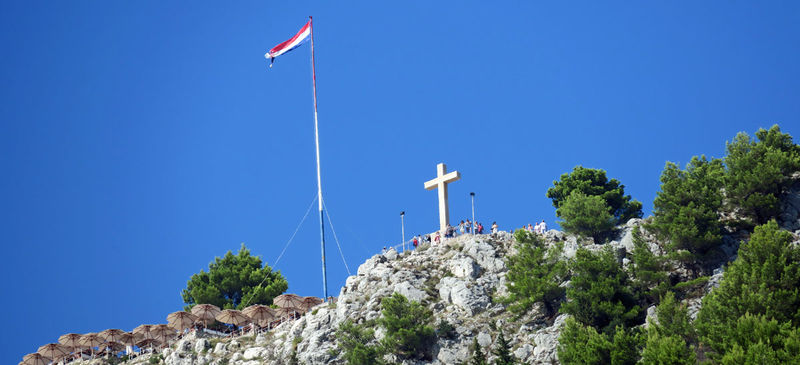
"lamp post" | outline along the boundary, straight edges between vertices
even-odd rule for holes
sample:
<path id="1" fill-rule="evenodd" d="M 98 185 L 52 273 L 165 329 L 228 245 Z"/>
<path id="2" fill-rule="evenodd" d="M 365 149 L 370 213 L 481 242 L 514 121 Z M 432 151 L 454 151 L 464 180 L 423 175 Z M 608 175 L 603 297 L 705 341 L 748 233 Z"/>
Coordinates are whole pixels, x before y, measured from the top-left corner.
<path id="1" fill-rule="evenodd" d="M 406 245 L 404 231 L 404 217 L 405 213 L 403 210 L 400 214 L 401 218 L 401 232 L 402 236 L 403 252 L 404 252 L 406 248 L 405 245 Z"/>
<path id="2" fill-rule="evenodd" d="M 477 225 L 476 221 L 475 220 L 475 210 L 474 203 L 475 193 L 470 191 L 472 210 L 472 233 L 475 234 L 475 228 Z"/>

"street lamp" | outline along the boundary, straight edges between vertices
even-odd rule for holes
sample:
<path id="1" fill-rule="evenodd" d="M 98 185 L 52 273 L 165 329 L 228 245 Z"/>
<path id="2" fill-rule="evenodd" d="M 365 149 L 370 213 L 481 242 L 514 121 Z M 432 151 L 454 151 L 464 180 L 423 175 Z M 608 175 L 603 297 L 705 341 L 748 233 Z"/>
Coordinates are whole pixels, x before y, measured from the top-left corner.
<path id="1" fill-rule="evenodd" d="M 403 211 L 402 210 L 400 214 L 401 218 L 401 232 L 402 236 L 403 252 L 405 251 L 406 247 L 405 248 L 406 245 L 404 231 L 404 218 L 405 212 Z"/>
<path id="2" fill-rule="evenodd" d="M 475 229 L 477 226 L 477 224 L 475 220 L 475 211 L 474 202 L 475 194 L 474 192 L 470 192 L 472 208 L 472 233 L 474 234 L 476 233 Z"/>

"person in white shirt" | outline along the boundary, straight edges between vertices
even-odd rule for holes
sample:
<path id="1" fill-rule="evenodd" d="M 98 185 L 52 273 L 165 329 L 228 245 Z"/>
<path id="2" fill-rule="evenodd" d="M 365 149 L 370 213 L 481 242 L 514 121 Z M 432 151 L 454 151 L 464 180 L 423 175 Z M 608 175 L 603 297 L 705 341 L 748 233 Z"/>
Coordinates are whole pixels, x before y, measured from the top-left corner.
<path id="1" fill-rule="evenodd" d="M 546 224 L 544 220 L 542 220 L 542 221 L 539 225 L 541 235 L 542 234 L 546 233 Z"/>

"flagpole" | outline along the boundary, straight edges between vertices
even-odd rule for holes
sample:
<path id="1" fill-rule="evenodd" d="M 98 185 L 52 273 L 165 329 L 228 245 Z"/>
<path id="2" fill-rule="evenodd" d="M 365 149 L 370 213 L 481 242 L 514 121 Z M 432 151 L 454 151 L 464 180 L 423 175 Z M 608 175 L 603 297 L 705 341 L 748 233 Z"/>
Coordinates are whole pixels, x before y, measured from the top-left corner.
<path id="1" fill-rule="evenodd" d="M 328 296 L 327 285 L 326 264 L 325 243 L 323 209 L 323 199 L 321 185 L 320 155 L 319 148 L 318 122 L 317 101 L 314 48 L 313 25 L 313 20 L 311 16 L 309 16 L 310 27 L 311 49 L 312 73 L 313 90 L 314 112 L 315 133 L 316 157 L 318 196 L 319 217 L 320 227 L 321 251 L 323 286 L 323 298 L 327 301 Z"/>

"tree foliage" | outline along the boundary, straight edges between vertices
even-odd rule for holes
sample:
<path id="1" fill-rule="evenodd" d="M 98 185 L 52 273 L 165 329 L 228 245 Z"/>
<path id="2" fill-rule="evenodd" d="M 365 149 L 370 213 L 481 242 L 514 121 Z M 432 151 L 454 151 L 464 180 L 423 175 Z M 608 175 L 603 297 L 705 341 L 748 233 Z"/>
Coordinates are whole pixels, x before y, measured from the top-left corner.
<path id="1" fill-rule="evenodd" d="M 707 252 L 721 243 L 721 224 L 719 218 L 719 213 L 723 200 L 722 189 L 724 182 L 725 170 L 721 159 L 708 160 L 705 156 L 694 156 L 683 171 L 675 164 L 668 161 L 661 175 L 661 188 L 654 201 L 654 217 L 651 227 L 663 238 L 670 241 L 666 248 L 670 251 L 687 250 L 696 258 L 702 258 Z"/>
<path id="2" fill-rule="evenodd" d="M 756 227 L 749 241 L 740 245 L 737 259 L 728 267 L 719 287 L 706 296 L 695 324 L 705 344 L 717 353 L 723 355 L 732 350 L 738 342 L 745 354 L 748 350 L 746 341 L 734 341 L 740 335 L 738 331 L 767 326 L 774 320 L 779 327 L 785 324 L 796 330 L 800 324 L 800 248 L 791 243 L 793 239 L 790 233 L 779 229 L 777 224 L 774 220 L 764 225 Z M 755 325 L 751 325 L 753 319 L 743 320 L 745 314 L 764 317 Z M 777 343 L 773 337 L 772 344 Z"/>
<path id="3" fill-rule="evenodd" d="M 273 272 L 269 266 L 263 265 L 259 257 L 250 255 L 250 251 L 243 244 L 235 256 L 229 250 L 222 258 L 216 257 L 214 261 L 209 264 L 208 272 L 202 271 L 193 275 L 188 282 L 186 287 L 181 293 L 187 309 L 197 304 L 212 304 L 225 309 L 240 309 L 246 305 L 259 304 L 271 305 L 274 297 L 286 291 L 288 287 L 286 279 L 278 272 Z"/>
<path id="4" fill-rule="evenodd" d="M 430 346 L 436 339 L 431 323 L 432 312 L 418 302 L 411 302 L 404 296 L 395 292 L 391 297 L 382 298 L 382 317 L 378 319 L 378 323 L 385 328 L 386 332 L 381 344 L 386 351 L 397 355 L 402 358 L 409 358 L 413 357 L 425 359 L 430 356 L 429 352 Z"/>
<path id="5" fill-rule="evenodd" d="M 547 250 L 539 236 L 523 230 L 517 230 L 515 234 L 517 254 L 506 257 L 508 270 L 506 277 L 509 296 L 500 300 L 508 304 L 508 310 L 515 313 L 518 317 L 530 310 L 536 302 L 542 302 L 549 315 L 556 311 L 556 305 L 563 297 L 565 289 L 559 285 L 566 277 L 568 271 L 566 264 L 560 257 L 564 244 L 556 244 Z"/>
<path id="6" fill-rule="evenodd" d="M 370 365 L 380 363 L 381 357 L 380 349 L 376 346 L 371 344 L 374 339 L 374 331 L 364 326 L 355 325 L 352 321 L 348 319 L 341 323 L 336 333 L 337 346 L 347 363 L 353 365 Z"/>
<path id="7" fill-rule="evenodd" d="M 618 327 L 611 333 L 607 334 L 599 332 L 593 327 L 581 324 L 570 316 L 567 320 L 559 338 L 558 355 L 559 361 L 564 365 L 579 364 L 595 364 L 632 365 L 637 363 L 642 343 L 638 329 Z"/>
<path id="8" fill-rule="evenodd" d="M 610 333 L 619 325 L 626 327 L 635 325 L 640 315 L 641 309 L 637 304 L 629 285 L 628 276 L 609 247 L 595 254 L 581 247 L 576 253 L 575 259 L 571 265 L 572 277 L 570 287 L 566 290 L 567 302 L 561 305 L 561 311 L 574 316 L 579 323 L 593 327 L 604 333 Z"/>
<path id="9" fill-rule="evenodd" d="M 602 243 L 607 235 L 614 230 L 616 219 L 608 212 L 609 208 L 604 199 L 600 196 L 594 196 L 586 195 L 579 191 L 573 191 L 563 202 L 559 208 L 560 216 L 563 220 L 559 222 L 560 226 L 567 232 L 576 234 L 583 237 L 592 237 L 595 243 Z"/>
<path id="10" fill-rule="evenodd" d="M 562 174 L 559 181 L 553 181 L 553 187 L 548 189 L 546 196 L 552 200 L 553 206 L 557 208 L 556 213 L 558 217 L 562 217 L 561 206 L 574 191 L 578 191 L 587 196 L 599 196 L 603 198 L 608 208 L 608 212 L 614 217 L 616 224 L 623 224 L 631 218 L 638 218 L 642 216 L 642 203 L 632 199 L 630 195 L 625 195 L 624 186 L 616 179 L 607 179 L 605 170 L 585 168 L 581 166 L 576 166 L 571 173 Z"/>
<path id="11" fill-rule="evenodd" d="M 469 363 L 471 365 L 489 365 L 488 363 L 486 354 L 482 350 L 482 349 L 476 337 L 475 337 L 472 344 L 473 354 L 471 359 Z"/>
<path id="12" fill-rule="evenodd" d="M 511 347 L 509 343 L 505 338 L 504 334 L 502 330 L 500 330 L 495 346 L 493 353 L 496 357 L 494 365 L 512 365 L 516 364 L 516 360 L 511 352 Z"/>
<path id="13" fill-rule="evenodd" d="M 566 319 L 565 325 L 559 338 L 558 353 L 559 362 L 566 365 L 577 364 L 585 365 L 602 364 L 610 364 L 611 360 L 611 352 L 612 344 L 604 334 L 598 333 L 596 329 L 590 326 L 583 325 L 572 317 Z"/>
<path id="14" fill-rule="evenodd" d="M 642 352 L 642 364 L 695 364 L 694 344 L 697 339 L 695 330 L 691 323 L 686 306 L 677 301 L 672 292 L 667 292 L 656 310 L 658 321 L 649 325 L 646 344 Z"/>
<path id="15" fill-rule="evenodd" d="M 725 161 L 728 170 L 725 182 L 726 193 L 732 205 L 731 209 L 740 209 L 749 223 L 754 224 L 763 224 L 777 217 L 779 213 L 778 197 L 789 182 L 789 177 L 795 172 L 800 171 L 800 146 L 793 143 L 791 135 L 782 133 L 776 124 L 768 130 L 760 129 L 756 132 L 757 142 L 745 133 L 738 133 L 733 141 L 727 144 L 727 154 Z"/>
<path id="16" fill-rule="evenodd" d="M 666 269 L 666 265 L 663 258 L 654 254 L 650 249 L 642 237 L 640 227 L 636 227 L 632 233 L 633 249 L 630 268 L 631 274 L 631 286 L 634 292 L 639 298 L 641 303 L 645 306 L 655 302 L 670 288 L 669 278 Z"/>

